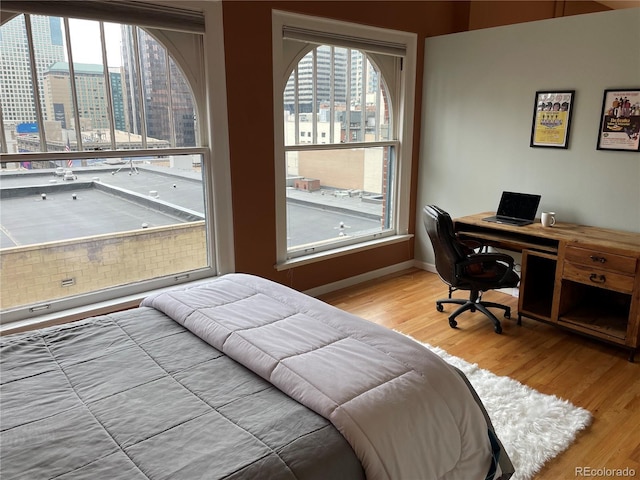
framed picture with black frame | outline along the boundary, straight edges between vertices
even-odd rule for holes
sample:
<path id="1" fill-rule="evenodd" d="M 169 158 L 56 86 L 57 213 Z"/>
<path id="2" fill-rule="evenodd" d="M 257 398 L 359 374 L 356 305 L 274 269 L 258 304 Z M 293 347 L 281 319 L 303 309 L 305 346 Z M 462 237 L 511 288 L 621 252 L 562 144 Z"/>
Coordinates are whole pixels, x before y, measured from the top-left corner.
<path id="1" fill-rule="evenodd" d="M 537 91 L 535 97 L 530 144 L 531 147 L 543 147 L 568 149 L 568 147 L 571 119 L 575 94 L 575 90 L 563 90 L 561 91 Z"/>
<path id="2" fill-rule="evenodd" d="M 640 152 L 640 87 L 630 89 L 608 89 L 604 91 L 597 146 L 597 150 L 612 150 L 636 152 Z"/>

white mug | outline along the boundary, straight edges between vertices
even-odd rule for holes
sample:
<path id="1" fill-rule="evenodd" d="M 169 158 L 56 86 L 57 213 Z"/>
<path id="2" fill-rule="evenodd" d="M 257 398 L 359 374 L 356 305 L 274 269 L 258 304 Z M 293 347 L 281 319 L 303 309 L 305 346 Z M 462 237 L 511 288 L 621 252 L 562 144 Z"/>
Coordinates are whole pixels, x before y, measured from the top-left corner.
<path id="1" fill-rule="evenodd" d="M 556 221 L 555 216 L 555 212 L 543 212 L 541 215 L 541 222 L 543 227 L 549 227 L 555 225 Z"/>

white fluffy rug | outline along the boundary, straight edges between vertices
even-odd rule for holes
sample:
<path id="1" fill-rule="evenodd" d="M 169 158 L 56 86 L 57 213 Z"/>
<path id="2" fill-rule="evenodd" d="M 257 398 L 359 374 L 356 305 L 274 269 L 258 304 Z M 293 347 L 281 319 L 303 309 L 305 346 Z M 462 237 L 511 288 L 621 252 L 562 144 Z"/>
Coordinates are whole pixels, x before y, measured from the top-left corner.
<path id="1" fill-rule="evenodd" d="M 557 397 L 543 394 L 508 377 L 501 377 L 452 355 L 439 348 L 423 344 L 448 362 L 463 371 L 482 400 L 493 423 L 497 434 L 515 467 L 516 472 L 512 479 L 517 480 L 527 480 L 533 478 L 545 463 L 567 449 L 574 440 L 577 433 L 591 423 L 591 413 Z"/>

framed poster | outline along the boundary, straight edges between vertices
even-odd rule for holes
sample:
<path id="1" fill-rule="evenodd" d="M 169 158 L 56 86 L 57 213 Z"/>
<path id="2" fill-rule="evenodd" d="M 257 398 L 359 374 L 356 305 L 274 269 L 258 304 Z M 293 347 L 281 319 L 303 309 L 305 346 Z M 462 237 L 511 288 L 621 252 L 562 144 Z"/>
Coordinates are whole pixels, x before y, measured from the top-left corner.
<path id="1" fill-rule="evenodd" d="M 640 152 L 640 88 L 636 89 L 615 89 L 605 90 L 603 100 L 597 146 L 597 150 L 614 150 Z"/>
<path id="2" fill-rule="evenodd" d="M 575 90 L 568 90 L 564 91 L 536 91 L 535 100 L 530 145 L 532 147 L 537 147 L 568 148 L 571 117 L 572 114 Z"/>

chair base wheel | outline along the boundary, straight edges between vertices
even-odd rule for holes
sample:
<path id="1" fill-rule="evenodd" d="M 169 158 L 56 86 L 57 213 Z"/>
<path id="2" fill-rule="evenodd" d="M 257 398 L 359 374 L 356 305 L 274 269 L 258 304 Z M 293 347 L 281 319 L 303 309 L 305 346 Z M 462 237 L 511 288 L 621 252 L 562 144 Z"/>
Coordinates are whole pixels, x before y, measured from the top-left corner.
<path id="1" fill-rule="evenodd" d="M 494 331 L 498 334 L 502 334 L 502 327 L 498 318 L 487 308 L 499 308 L 504 310 L 504 317 L 508 319 L 511 318 L 511 308 L 504 305 L 492 302 L 480 301 L 479 296 L 472 294 L 470 300 L 460 299 L 440 299 L 436 301 L 436 309 L 439 313 L 444 311 L 444 304 L 451 304 L 458 305 L 458 308 L 452 313 L 448 317 L 449 324 L 451 328 L 456 328 L 458 324 L 456 318 L 461 314 L 465 312 L 481 312 L 489 318 L 494 326 Z"/>

